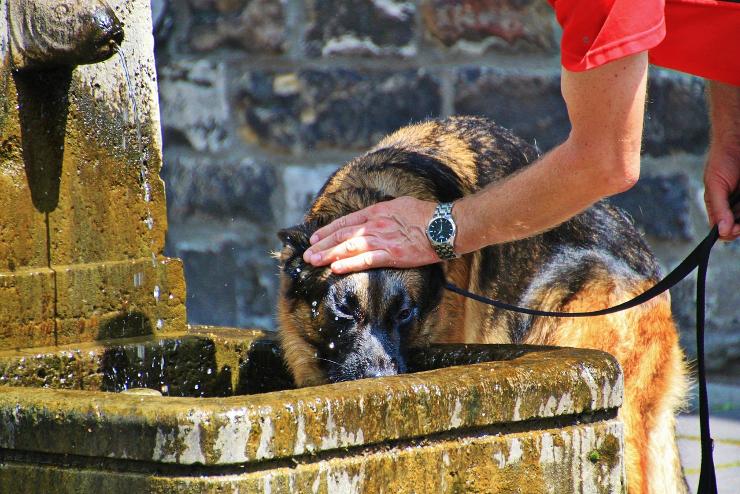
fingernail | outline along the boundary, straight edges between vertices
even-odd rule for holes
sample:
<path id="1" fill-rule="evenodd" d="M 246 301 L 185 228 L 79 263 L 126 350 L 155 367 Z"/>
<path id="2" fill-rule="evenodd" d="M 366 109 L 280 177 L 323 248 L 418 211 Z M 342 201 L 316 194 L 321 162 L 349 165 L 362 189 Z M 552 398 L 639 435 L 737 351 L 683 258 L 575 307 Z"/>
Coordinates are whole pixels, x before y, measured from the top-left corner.
<path id="1" fill-rule="evenodd" d="M 728 223 L 727 221 L 723 219 L 718 222 L 718 228 L 720 235 L 725 235 L 729 232 L 727 232 L 728 228 Z"/>
<path id="2" fill-rule="evenodd" d="M 317 234 L 313 234 L 310 239 L 310 243 L 313 244 L 319 241 L 319 237 Z"/>
<path id="3" fill-rule="evenodd" d="M 311 255 L 311 263 L 314 264 L 321 262 L 322 258 L 321 254 L 316 253 Z"/>

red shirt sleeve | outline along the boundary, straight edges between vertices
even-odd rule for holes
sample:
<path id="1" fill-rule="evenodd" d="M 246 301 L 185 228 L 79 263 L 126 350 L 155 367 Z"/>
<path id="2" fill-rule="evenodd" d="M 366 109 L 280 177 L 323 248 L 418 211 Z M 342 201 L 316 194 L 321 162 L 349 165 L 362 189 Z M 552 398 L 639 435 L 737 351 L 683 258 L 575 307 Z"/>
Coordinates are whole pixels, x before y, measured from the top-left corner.
<path id="1" fill-rule="evenodd" d="M 714 0 L 667 0 L 665 9 L 667 32 L 664 41 L 650 51 L 650 62 L 665 67 L 697 75 L 706 78 L 740 86 L 740 3 Z"/>
<path id="2" fill-rule="evenodd" d="M 555 10 L 556 17 L 563 30 L 561 45 L 561 63 L 567 69 L 573 71 L 581 71 L 597 67 L 611 61 L 642 51 L 648 50 L 659 44 L 665 36 L 664 0 L 548 0 Z"/>

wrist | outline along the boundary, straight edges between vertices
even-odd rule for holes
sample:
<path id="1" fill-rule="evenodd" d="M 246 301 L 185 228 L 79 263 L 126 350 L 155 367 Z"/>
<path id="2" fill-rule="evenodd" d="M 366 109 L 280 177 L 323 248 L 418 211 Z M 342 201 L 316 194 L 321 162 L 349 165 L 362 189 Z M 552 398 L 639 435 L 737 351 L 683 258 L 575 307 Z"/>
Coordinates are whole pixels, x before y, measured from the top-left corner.
<path id="1" fill-rule="evenodd" d="M 478 202 L 478 194 L 467 196 L 455 201 L 452 213 L 454 219 L 457 225 L 457 233 L 454 247 L 456 255 L 463 255 L 478 250 L 497 241 L 491 240 L 496 229 L 483 212 Z M 484 224 L 486 229 L 481 229 Z"/>

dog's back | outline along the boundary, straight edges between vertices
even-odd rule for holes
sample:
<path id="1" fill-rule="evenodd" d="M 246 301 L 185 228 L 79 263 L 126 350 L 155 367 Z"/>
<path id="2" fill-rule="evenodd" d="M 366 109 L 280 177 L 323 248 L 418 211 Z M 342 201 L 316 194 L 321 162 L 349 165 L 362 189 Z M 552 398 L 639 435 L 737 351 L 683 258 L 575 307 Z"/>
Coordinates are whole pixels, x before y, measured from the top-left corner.
<path id="1" fill-rule="evenodd" d="M 612 315 L 583 319 L 561 319 L 525 316 L 493 308 L 445 291 L 435 312 L 427 322 L 430 342 L 517 343 L 557 345 L 601 349 L 617 357 L 625 374 L 625 400 L 620 415 L 625 424 L 629 492 L 685 492 L 674 438 L 675 410 L 682 402 L 686 387 L 684 361 L 671 315 L 668 294 L 633 309 Z M 445 278 L 456 285 L 486 296 L 533 308 L 562 311 L 589 311 L 616 305 L 651 287 L 660 278 L 659 267 L 646 244 L 625 214 L 603 201 L 558 227 L 525 240 L 492 246 L 443 264 Z M 412 125 L 388 136 L 366 154 L 343 166 L 327 181 L 306 217 L 314 229 L 350 212 L 390 198 L 410 196 L 435 202 L 451 202 L 510 175 L 538 158 L 536 149 L 487 119 L 461 117 Z"/>

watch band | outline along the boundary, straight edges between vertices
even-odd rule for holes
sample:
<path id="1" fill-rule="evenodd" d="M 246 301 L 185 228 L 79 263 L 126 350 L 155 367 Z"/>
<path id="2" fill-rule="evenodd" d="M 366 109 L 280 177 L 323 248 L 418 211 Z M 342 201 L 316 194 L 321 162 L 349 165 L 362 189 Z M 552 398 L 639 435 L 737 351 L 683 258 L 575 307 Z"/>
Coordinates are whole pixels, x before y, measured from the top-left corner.
<path id="1" fill-rule="evenodd" d="M 434 248 L 438 256 L 443 260 L 449 260 L 456 259 L 457 255 L 454 252 L 453 248 L 448 244 L 442 244 L 438 243 L 433 245 Z"/>

